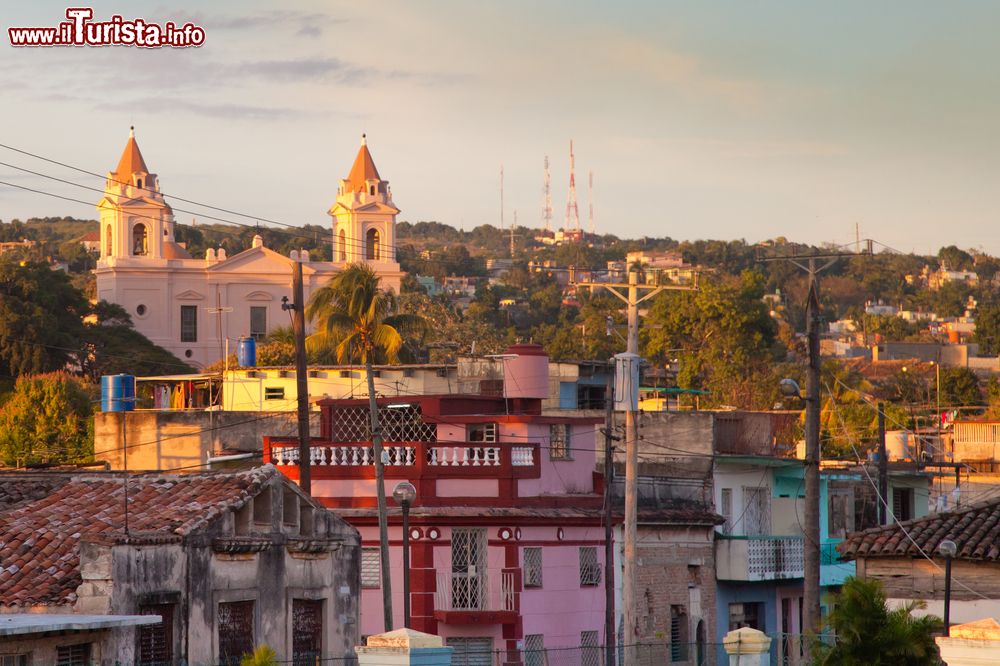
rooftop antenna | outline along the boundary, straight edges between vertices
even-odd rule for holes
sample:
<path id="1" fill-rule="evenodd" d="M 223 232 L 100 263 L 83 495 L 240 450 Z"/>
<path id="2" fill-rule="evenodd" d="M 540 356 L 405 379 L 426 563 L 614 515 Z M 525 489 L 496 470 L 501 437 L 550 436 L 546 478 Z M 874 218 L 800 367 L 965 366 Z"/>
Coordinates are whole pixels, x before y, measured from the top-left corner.
<path id="1" fill-rule="evenodd" d="M 549 164 L 549 157 L 546 155 L 544 159 L 543 203 L 542 216 L 545 231 L 551 231 L 552 213 L 551 188 L 551 180 Z"/>
<path id="2" fill-rule="evenodd" d="M 515 208 L 513 211 L 513 222 L 510 228 L 510 253 L 511 259 L 514 259 L 515 253 L 515 228 L 517 225 L 517 211 Z"/>
<path id="3" fill-rule="evenodd" d="M 566 211 L 565 229 L 568 231 L 572 229 L 579 231 L 580 227 L 579 215 L 577 203 L 575 181 L 575 159 L 573 149 L 573 142 L 571 138 L 570 143 L 570 148 L 569 161 L 570 169 L 569 190 Z"/>
<path id="4" fill-rule="evenodd" d="M 589 229 L 591 235 L 595 235 L 594 208 L 593 210 L 593 171 L 589 171 L 588 197 L 589 221 Z"/>
<path id="5" fill-rule="evenodd" d="M 502 163 L 500 169 L 500 226 L 501 232 L 504 228 L 504 171 Z"/>

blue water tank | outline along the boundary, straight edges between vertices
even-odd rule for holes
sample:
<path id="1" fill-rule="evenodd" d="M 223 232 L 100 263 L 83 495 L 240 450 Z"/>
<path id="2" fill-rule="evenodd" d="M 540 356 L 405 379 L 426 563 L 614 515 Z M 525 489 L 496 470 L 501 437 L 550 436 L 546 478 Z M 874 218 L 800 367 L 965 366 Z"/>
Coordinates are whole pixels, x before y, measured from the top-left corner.
<path id="1" fill-rule="evenodd" d="M 256 342 L 254 338 L 250 337 L 241 337 L 238 342 L 237 351 L 237 362 L 240 367 L 256 367 Z"/>
<path id="2" fill-rule="evenodd" d="M 127 374 L 120 374 L 101 377 L 101 411 L 106 412 L 118 412 L 133 411 L 135 407 L 135 377 Z"/>

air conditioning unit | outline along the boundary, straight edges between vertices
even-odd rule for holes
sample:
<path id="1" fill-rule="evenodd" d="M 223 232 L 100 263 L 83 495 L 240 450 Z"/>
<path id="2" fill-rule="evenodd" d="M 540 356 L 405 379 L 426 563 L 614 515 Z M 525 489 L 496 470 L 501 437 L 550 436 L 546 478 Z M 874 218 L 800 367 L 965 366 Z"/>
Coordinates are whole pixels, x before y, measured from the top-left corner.
<path id="1" fill-rule="evenodd" d="M 308 376 L 311 377 L 315 378 L 320 376 L 320 372 L 317 370 L 309 370 L 308 372 Z"/>
<path id="2" fill-rule="evenodd" d="M 448 373 L 448 369 L 446 368 L 438 368 L 435 373 L 437 377 L 443 378 L 447 377 Z"/>

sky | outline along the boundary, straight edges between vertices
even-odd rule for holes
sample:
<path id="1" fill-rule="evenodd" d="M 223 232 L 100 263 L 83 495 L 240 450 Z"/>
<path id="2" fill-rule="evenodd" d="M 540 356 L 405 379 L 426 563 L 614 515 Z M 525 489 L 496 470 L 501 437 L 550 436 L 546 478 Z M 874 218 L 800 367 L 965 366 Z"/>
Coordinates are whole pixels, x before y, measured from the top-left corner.
<path id="1" fill-rule="evenodd" d="M 550 157 L 554 224 L 564 224 L 568 185 L 568 143 L 575 141 L 577 194 L 583 227 L 587 222 L 587 173 L 593 170 L 595 229 L 620 236 L 765 240 L 779 236 L 804 242 L 841 244 L 854 241 L 855 231 L 901 251 L 931 252 L 950 244 L 1000 254 L 1000 127 L 1000 40 L 995 39 L 1000 2 L 835 2 L 506 1 L 502 2 L 386 1 L 94 2 L 95 20 L 117 14 L 159 23 L 193 21 L 206 29 L 205 45 L 188 49 L 142 49 L 131 47 L 11 48 L 7 27 L 56 25 L 64 16 L 66 4 L 2 0 L 4 33 L 0 38 L 0 143 L 101 173 L 114 169 L 132 124 L 148 167 L 159 175 L 163 192 L 258 217 L 295 224 L 328 224 L 338 182 L 349 171 L 362 133 L 405 221 L 433 220 L 464 228 L 500 221 L 499 170 L 503 164 L 505 221 L 538 227 L 541 223 L 543 158 Z M 0 186 L 0 220 L 49 215 L 96 216 L 96 208 Z M 0 180 L 95 203 L 101 195 L 0 165 Z M 0 161 L 100 188 L 104 182 L 0 148 Z M 179 223 L 200 216 L 177 211 Z"/>

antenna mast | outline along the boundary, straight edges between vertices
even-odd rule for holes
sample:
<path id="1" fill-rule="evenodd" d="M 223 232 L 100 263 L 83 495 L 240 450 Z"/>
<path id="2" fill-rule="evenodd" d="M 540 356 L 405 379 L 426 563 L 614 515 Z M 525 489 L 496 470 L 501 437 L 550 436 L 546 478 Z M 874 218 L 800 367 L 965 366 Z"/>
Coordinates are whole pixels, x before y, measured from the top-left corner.
<path id="1" fill-rule="evenodd" d="M 577 203 L 575 181 L 575 159 L 573 149 L 573 141 L 570 139 L 570 174 L 568 200 L 567 202 L 565 228 L 567 232 L 572 229 L 578 231 L 580 230 L 580 223 Z"/>
<path id="2" fill-rule="evenodd" d="M 552 213 L 551 188 L 551 179 L 549 165 L 549 159 L 547 154 L 544 159 L 543 204 L 542 214 L 543 224 L 545 231 L 551 231 Z"/>
<path id="3" fill-rule="evenodd" d="M 588 198 L 589 220 L 589 229 L 591 235 L 595 235 L 594 208 L 593 210 L 593 171 L 589 171 Z"/>
<path id="4" fill-rule="evenodd" d="M 500 229 L 503 230 L 504 226 L 504 173 L 503 166 L 501 163 L 500 170 Z"/>
<path id="5" fill-rule="evenodd" d="M 517 225 L 517 211 L 515 208 L 513 211 L 513 222 L 510 228 L 510 253 L 511 259 L 514 259 L 515 253 L 515 228 Z"/>

